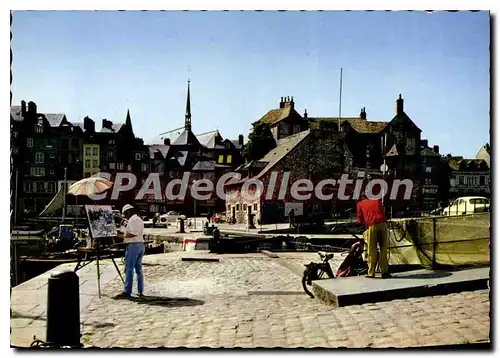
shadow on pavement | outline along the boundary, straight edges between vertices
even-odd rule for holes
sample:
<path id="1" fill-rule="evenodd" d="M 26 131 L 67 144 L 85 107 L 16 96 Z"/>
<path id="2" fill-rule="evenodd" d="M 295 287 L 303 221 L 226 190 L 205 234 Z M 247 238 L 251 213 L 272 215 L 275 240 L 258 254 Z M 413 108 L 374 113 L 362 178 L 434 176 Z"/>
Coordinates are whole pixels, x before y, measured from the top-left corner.
<path id="1" fill-rule="evenodd" d="M 132 297 L 127 300 L 135 302 L 139 304 L 154 305 L 173 307 L 195 306 L 202 305 L 205 303 L 204 301 L 182 297 L 177 298 L 173 298 L 158 296 L 145 296 L 140 298 L 138 297 Z"/>

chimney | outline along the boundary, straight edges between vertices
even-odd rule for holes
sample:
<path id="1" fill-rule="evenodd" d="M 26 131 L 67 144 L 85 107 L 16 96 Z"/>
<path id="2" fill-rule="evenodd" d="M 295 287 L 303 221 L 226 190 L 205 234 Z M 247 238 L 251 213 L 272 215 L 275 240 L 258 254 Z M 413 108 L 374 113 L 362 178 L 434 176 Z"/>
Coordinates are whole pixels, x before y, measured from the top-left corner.
<path id="1" fill-rule="evenodd" d="M 447 159 L 451 159 L 452 157 L 452 155 L 451 154 L 447 154 L 446 158 L 447 156 Z"/>
<path id="2" fill-rule="evenodd" d="M 26 103 L 23 99 L 21 102 L 21 114 L 24 118 L 26 115 Z"/>
<path id="3" fill-rule="evenodd" d="M 170 139 L 170 138 L 165 138 L 164 141 L 164 145 L 170 145 L 171 144 Z"/>
<path id="4" fill-rule="evenodd" d="M 113 125 L 112 121 L 106 120 L 108 119 L 103 119 L 102 122 L 102 128 L 106 128 L 111 130 L 112 128 L 112 123 Z"/>
<path id="5" fill-rule="evenodd" d="M 438 145 L 434 145 L 433 147 L 433 151 L 438 154 L 439 154 L 439 146 Z"/>
<path id="6" fill-rule="evenodd" d="M 84 119 L 84 130 L 87 132 L 94 133 L 95 131 L 95 123 L 92 119 L 87 116 Z"/>
<path id="7" fill-rule="evenodd" d="M 421 149 L 427 148 L 428 146 L 428 140 L 424 139 L 420 141 L 420 145 Z"/>
<path id="8" fill-rule="evenodd" d="M 37 106 L 34 102 L 30 101 L 29 103 L 28 101 L 28 113 L 31 115 L 35 116 L 37 113 Z"/>
<path id="9" fill-rule="evenodd" d="M 399 94 L 399 97 L 396 102 L 396 114 L 398 115 L 403 113 L 404 111 L 404 100 L 402 98 L 401 94 Z"/>
<path id="10" fill-rule="evenodd" d="M 365 120 L 367 119 L 365 107 L 364 107 L 360 109 L 362 110 L 361 111 L 359 117 L 360 115 L 360 118 Z"/>
<path id="11" fill-rule="evenodd" d="M 291 107 L 293 110 L 294 106 L 293 95 L 290 99 L 290 96 L 286 97 L 283 97 L 283 99 L 281 103 L 280 104 L 280 108 L 284 108 Z"/>
<path id="12" fill-rule="evenodd" d="M 306 108 L 303 116 L 305 120 L 306 119 L 307 121 L 308 117 L 307 109 Z"/>
<path id="13" fill-rule="evenodd" d="M 244 145 L 244 137 L 241 133 L 238 137 L 238 144 L 242 146 Z"/>

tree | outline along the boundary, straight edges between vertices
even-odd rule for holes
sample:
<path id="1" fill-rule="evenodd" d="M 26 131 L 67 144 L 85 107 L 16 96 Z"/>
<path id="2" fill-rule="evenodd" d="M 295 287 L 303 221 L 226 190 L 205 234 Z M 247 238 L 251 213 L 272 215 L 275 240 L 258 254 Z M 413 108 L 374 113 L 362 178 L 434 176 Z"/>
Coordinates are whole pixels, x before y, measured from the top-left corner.
<path id="1" fill-rule="evenodd" d="M 249 135 L 249 139 L 243 150 L 243 155 L 247 163 L 251 161 L 260 159 L 265 156 L 268 152 L 276 147 L 276 142 L 268 125 L 264 123 L 259 123 L 254 126 L 252 131 Z"/>

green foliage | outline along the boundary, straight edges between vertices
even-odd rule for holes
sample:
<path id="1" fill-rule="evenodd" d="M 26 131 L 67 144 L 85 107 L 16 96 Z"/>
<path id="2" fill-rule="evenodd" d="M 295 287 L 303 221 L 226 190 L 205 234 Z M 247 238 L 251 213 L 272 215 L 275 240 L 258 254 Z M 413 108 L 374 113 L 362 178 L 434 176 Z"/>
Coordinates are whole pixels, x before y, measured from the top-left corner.
<path id="1" fill-rule="evenodd" d="M 270 128 L 267 124 L 263 123 L 259 123 L 254 126 L 252 131 L 249 135 L 249 139 L 243 150 L 243 155 L 247 163 L 251 161 L 260 159 L 265 156 L 268 152 L 276 147 L 276 142 L 273 136 Z"/>

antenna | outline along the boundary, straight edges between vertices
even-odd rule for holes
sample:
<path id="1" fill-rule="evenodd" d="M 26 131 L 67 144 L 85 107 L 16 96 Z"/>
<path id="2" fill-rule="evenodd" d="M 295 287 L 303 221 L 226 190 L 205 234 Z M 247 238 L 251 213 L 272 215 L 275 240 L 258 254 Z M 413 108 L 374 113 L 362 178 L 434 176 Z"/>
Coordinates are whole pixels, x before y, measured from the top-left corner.
<path id="1" fill-rule="evenodd" d="M 342 67 L 340 70 L 340 86 L 339 103 L 339 111 L 338 126 L 338 130 L 340 131 L 341 113 L 342 95 Z"/>

